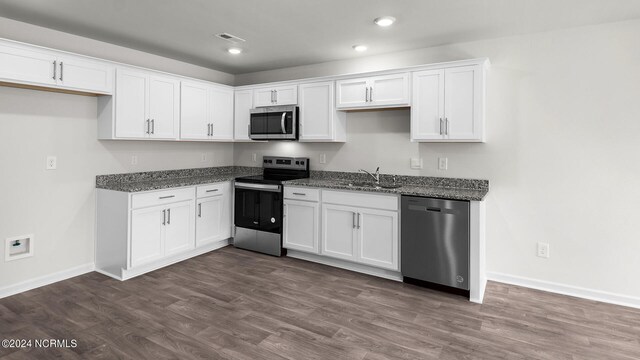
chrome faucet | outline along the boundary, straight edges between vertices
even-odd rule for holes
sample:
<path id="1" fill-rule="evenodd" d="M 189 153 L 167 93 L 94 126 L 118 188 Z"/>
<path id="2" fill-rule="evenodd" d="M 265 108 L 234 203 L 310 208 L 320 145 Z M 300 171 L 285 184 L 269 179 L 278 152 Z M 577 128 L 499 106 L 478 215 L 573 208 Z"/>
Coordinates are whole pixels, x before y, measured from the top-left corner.
<path id="1" fill-rule="evenodd" d="M 380 184 L 380 175 L 379 171 L 380 167 L 377 167 L 376 172 L 375 170 L 375 175 L 366 170 L 362 169 L 358 170 L 367 174 L 372 177 L 375 181 L 375 184 L 378 185 Z"/>

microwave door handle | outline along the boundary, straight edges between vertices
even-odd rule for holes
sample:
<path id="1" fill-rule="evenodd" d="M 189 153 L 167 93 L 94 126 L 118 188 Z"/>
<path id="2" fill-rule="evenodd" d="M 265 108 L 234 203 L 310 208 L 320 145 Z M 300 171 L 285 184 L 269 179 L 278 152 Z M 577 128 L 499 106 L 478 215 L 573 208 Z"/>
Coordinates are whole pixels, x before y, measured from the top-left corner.
<path id="1" fill-rule="evenodd" d="M 286 112 L 284 112 L 282 113 L 281 122 L 281 126 L 282 134 L 286 134 L 285 124 Z"/>

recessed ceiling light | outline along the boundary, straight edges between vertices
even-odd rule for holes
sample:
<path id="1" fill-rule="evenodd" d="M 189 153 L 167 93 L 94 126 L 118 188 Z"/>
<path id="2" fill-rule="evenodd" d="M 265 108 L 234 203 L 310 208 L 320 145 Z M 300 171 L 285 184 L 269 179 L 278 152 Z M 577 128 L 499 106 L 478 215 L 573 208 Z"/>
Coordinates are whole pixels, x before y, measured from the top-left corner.
<path id="1" fill-rule="evenodd" d="M 374 18 L 374 23 L 379 26 L 383 27 L 387 27 L 393 24 L 396 20 L 394 17 L 388 16 L 382 16 L 384 17 L 379 17 L 375 19 Z"/>
<path id="2" fill-rule="evenodd" d="M 352 46 L 352 47 L 355 51 L 362 52 L 367 50 L 367 46 L 365 45 L 356 45 Z"/>
<path id="3" fill-rule="evenodd" d="M 242 49 L 238 48 L 230 48 L 229 47 L 228 52 L 235 55 L 237 54 L 240 54 L 242 51 Z"/>

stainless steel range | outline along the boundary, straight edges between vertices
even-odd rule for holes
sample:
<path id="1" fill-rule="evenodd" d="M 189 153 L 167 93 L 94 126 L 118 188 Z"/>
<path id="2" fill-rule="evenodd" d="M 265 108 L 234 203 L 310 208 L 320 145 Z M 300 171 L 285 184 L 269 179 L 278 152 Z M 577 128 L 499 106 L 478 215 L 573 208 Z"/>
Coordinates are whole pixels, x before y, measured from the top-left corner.
<path id="1" fill-rule="evenodd" d="M 277 256 L 285 255 L 285 251 L 282 247 L 283 181 L 309 177 L 309 158 L 304 158 L 264 156 L 263 161 L 263 175 L 240 177 L 235 179 L 235 201 L 234 222 L 235 226 L 234 247 L 246 249 Z"/>

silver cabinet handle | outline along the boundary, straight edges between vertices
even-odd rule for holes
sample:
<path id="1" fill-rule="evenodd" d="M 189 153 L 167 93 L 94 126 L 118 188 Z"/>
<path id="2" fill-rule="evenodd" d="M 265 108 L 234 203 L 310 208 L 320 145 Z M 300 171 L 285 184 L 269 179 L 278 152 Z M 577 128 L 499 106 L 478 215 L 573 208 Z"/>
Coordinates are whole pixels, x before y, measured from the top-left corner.
<path id="1" fill-rule="evenodd" d="M 166 210 L 167 209 L 163 210 L 163 220 L 162 225 L 166 225 Z"/>
<path id="2" fill-rule="evenodd" d="M 198 217 L 200 217 L 201 219 L 202 215 L 202 203 L 199 203 L 198 206 Z"/>
<path id="3" fill-rule="evenodd" d="M 278 101 L 278 97 L 277 90 L 274 90 L 275 99 L 275 103 L 279 102 Z"/>
<path id="4" fill-rule="evenodd" d="M 439 118 L 440 123 L 439 126 L 440 124 L 439 133 L 441 135 L 443 135 L 443 119 L 441 118 Z"/>
<path id="5" fill-rule="evenodd" d="M 215 135 L 214 134 L 214 127 L 212 122 L 211 124 L 211 136 Z"/>
<path id="6" fill-rule="evenodd" d="M 286 134 L 285 124 L 286 112 L 284 112 L 282 113 L 281 122 L 281 128 L 282 134 Z"/>
<path id="7" fill-rule="evenodd" d="M 445 118 L 445 135 L 449 135 L 449 122 L 448 118 Z"/>
<path id="8" fill-rule="evenodd" d="M 286 204 L 284 204 L 283 207 L 283 218 L 286 218 L 287 216 L 287 210 L 288 208 Z"/>
<path id="9" fill-rule="evenodd" d="M 212 192 L 216 192 L 220 189 L 209 189 L 211 190 L 206 190 L 207 193 Z"/>
<path id="10" fill-rule="evenodd" d="M 176 196 L 174 195 L 170 195 L 168 196 L 164 196 L 158 198 L 160 199 L 164 199 L 173 198 Z"/>
<path id="11" fill-rule="evenodd" d="M 59 76 L 60 81 L 63 81 L 63 62 L 60 62 L 60 78 Z"/>
<path id="12" fill-rule="evenodd" d="M 352 226 L 355 230 L 356 226 L 356 215 L 358 215 L 354 212 L 352 212 L 353 217 L 352 218 Z"/>
<path id="13" fill-rule="evenodd" d="M 292 194 L 294 195 L 305 196 L 307 195 L 304 193 L 293 192 Z"/>
<path id="14" fill-rule="evenodd" d="M 357 227 L 359 230 L 361 226 L 360 223 L 361 219 L 361 215 L 359 212 L 357 215 Z"/>
<path id="15" fill-rule="evenodd" d="M 154 134 L 155 132 L 155 119 L 151 119 L 151 134 Z"/>
<path id="16" fill-rule="evenodd" d="M 372 102 L 373 102 L 373 87 L 368 88 L 370 89 L 369 92 L 369 101 Z"/>
<path id="17" fill-rule="evenodd" d="M 150 134 L 150 119 L 147 119 L 146 122 L 146 134 Z"/>
<path id="18" fill-rule="evenodd" d="M 167 225 L 170 225 L 171 217 L 171 209 L 167 209 Z"/>
<path id="19" fill-rule="evenodd" d="M 275 90 L 271 90 L 271 102 L 274 103 L 275 103 Z"/>
<path id="20" fill-rule="evenodd" d="M 53 64 L 53 77 L 51 77 L 55 80 L 56 80 L 57 68 L 57 61 L 54 61 Z"/>
<path id="21" fill-rule="evenodd" d="M 365 102 L 368 102 L 369 100 L 369 89 L 367 86 L 365 89 Z"/>

